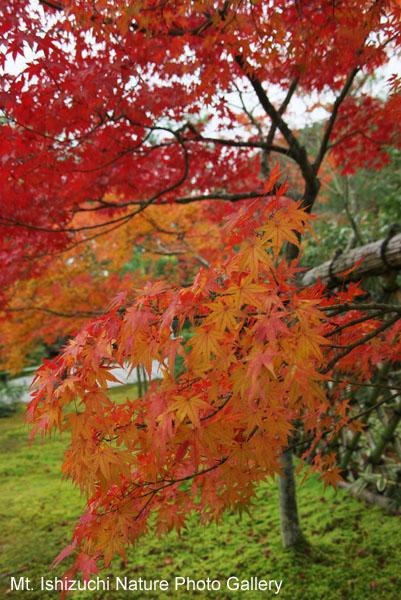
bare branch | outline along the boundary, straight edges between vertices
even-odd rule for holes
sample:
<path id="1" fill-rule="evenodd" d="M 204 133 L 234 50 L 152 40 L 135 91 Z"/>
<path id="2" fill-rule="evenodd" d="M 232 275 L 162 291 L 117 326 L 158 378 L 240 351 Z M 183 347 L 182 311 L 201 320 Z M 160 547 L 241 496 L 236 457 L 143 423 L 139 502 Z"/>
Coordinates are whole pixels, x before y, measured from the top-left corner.
<path id="1" fill-rule="evenodd" d="M 290 148 L 283 147 L 278 145 L 268 144 L 263 141 L 258 142 L 254 141 L 242 141 L 230 140 L 222 138 L 203 137 L 199 136 L 196 140 L 189 140 L 185 139 L 184 141 L 203 141 L 212 142 L 219 145 L 234 147 L 253 148 L 258 148 L 283 154 L 292 158 L 296 161 L 296 157 L 293 153 Z"/>
<path id="2" fill-rule="evenodd" d="M 336 99 L 334 103 L 331 115 L 327 123 L 320 147 L 318 155 L 313 165 L 313 170 L 317 173 L 327 151 L 331 133 L 335 123 L 340 106 L 347 95 L 357 74 L 360 69 L 359 65 L 352 70 L 347 79 L 340 94 Z"/>
<path id="3" fill-rule="evenodd" d="M 238 55 L 234 58 L 248 79 L 256 93 L 259 100 L 266 113 L 276 125 L 281 132 L 287 142 L 295 160 L 298 162 L 303 149 L 302 148 L 298 140 L 280 114 L 271 103 L 259 79 L 252 74 L 250 68 L 248 68 L 242 56 Z"/>

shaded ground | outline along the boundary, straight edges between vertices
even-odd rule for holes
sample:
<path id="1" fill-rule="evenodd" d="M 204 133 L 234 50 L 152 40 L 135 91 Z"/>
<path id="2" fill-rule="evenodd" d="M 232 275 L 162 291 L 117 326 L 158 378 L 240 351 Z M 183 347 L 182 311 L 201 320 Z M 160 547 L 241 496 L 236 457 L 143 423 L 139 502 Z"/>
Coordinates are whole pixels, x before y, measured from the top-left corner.
<path id="1" fill-rule="evenodd" d="M 340 490 L 337 495 L 331 489 L 324 493 L 322 483 L 310 476 L 299 489 L 298 498 L 307 543 L 297 551 L 286 551 L 281 548 L 276 484 L 261 486 L 251 517 L 229 514 L 220 525 L 200 526 L 195 519 L 180 539 L 174 533 L 162 540 L 149 536 L 129 552 L 126 567 L 119 558 L 100 577 L 110 580 L 110 592 L 72 592 L 72 600 L 121 600 L 125 598 L 180 598 L 247 599 L 275 597 L 276 586 L 270 591 L 231 591 L 226 588 L 226 578 L 283 580 L 278 597 L 285 600 L 316 600 L 361 599 L 397 600 L 401 599 L 401 518 L 388 515 L 377 507 L 365 505 Z M 8 419 L 0 419 L 0 571 L 0 598 L 17 598 L 28 600 L 61 598 L 58 592 L 39 591 L 40 577 L 51 578 L 62 575 L 68 565 L 64 562 L 54 573 L 50 566 L 52 560 L 70 540 L 73 526 L 82 505 L 78 492 L 68 482 L 60 483 L 60 468 L 62 455 L 68 440 L 35 440 L 31 446 L 27 446 L 27 433 L 21 412 Z M 132 579 L 166 579 L 170 585 L 169 591 L 154 592 L 115 591 L 115 576 Z M 173 579 L 178 576 L 199 580 L 209 577 L 222 583 L 219 591 L 188 592 L 184 589 L 175 592 Z M 36 590 L 10 592 L 10 577 L 29 577 Z M 111 391 L 116 400 L 135 391 L 135 385 Z"/>

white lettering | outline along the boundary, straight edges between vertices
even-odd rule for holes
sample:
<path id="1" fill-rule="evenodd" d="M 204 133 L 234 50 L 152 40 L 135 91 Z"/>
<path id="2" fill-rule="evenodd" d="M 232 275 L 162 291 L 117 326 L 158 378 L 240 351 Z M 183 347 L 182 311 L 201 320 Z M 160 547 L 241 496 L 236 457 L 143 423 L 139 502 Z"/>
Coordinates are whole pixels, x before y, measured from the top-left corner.
<path id="1" fill-rule="evenodd" d="M 124 581 L 117 576 L 116 579 L 116 590 L 120 589 L 120 587 L 125 590 L 127 590 L 127 579 L 125 576 Z"/>
<path id="2" fill-rule="evenodd" d="M 116 577 L 116 590 L 120 589 L 132 591 L 154 591 L 158 589 L 164 591 L 169 588 L 169 584 L 167 580 L 146 580 L 141 577 L 137 579 L 132 579 Z"/>
<path id="3" fill-rule="evenodd" d="M 234 591 L 239 590 L 239 585 L 238 578 L 236 577 L 229 577 L 227 581 L 227 585 L 228 589 Z"/>
<path id="4" fill-rule="evenodd" d="M 193 580 L 188 577 L 187 578 L 181 577 L 175 577 L 175 589 L 177 590 L 179 586 L 185 586 L 187 591 L 202 591 L 206 590 L 211 591 L 211 590 L 216 591 L 221 589 L 221 583 L 217 580 L 211 580 L 209 577 L 204 580 Z"/>
<path id="5" fill-rule="evenodd" d="M 65 585 L 64 590 L 71 591 L 76 591 L 77 587 L 76 588 L 77 582 L 76 580 L 65 580 L 64 585 Z M 85 589 L 84 587 L 83 589 Z"/>
<path id="6" fill-rule="evenodd" d="M 177 589 L 179 585 L 180 586 L 185 584 L 185 578 L 183 577 L 175 577 L 175 589 Z"/>
<path id="7" fill-rule="evenodd" d="M 18 581 L 18 583 L 15 577 L 11 577 L 11 585 L 10 583 L 11 590 L 15 590 L 19 591 L 21 588 L 21 591 L 25 590 L 29 590 L 31 589 L 29 583 L 30 583 L 30 579 L 28 578 L 20 577 Z"/>

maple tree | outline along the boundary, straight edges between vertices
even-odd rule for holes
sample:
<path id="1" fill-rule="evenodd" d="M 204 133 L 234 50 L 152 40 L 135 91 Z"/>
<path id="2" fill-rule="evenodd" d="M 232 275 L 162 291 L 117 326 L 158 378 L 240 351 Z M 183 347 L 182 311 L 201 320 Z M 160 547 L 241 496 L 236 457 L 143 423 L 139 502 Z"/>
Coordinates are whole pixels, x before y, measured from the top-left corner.
<path id="1" fill-rule="evenodd" d="M 56 562 L 77 549 L 77 560 L 70 574 L 78 568 L 91 573 L 97 568 L 93 559 L 101 556 L 106 567 L 116 552 L 125 558 L 125 546 L 148 531 L 150 517 L 158 534 L 183 527 L 194 511 L 204 520 L 217 519 L 228 506 L 246 510 L 259 482 L 280 471 L 279 457 L 298 420 L 303 433 L 316 441 L 303 457 L 311 454 L 322 437 L 325 442 L 312 458 L 313 469 L 320 470 L 326 483 L 336 483 L 340 473 L 331 444 L 344 426 L 356 432 L 360 426 L 349 410 L 349 399 L 344 393 L 350 376 L 369 381 L 378 361 L 393 361 L 400 351 L 399 313 L 387 320 L 375 319 L 352 304 L 360 292 L 356 285 L 335 297 L 327 296 L 321 283 L 301 292 L 292 281 L 297 268 L 294 260 L 289 264 L 278 255 L 285 240 L 298 244 L 294 232 L 304 233 L 311 217 L 291 201 L 283 199 L 284 186 L 269 203 L 256 201 L 244 211 L 236 211 L 226 225 L 230 231 L 225 258 L 198 275 L 191 287 L 181 288 L 163 283 L 148 283 L 131 297 L 120 293 L 105 315 L 84 327 L 53 363 L 47 361 L 37 372 L 37 389 L 28 408 L 28 419 L 34 425 L 32 433 L 71 430 L 71 442 L 62 469 L 87 496 L 87 510 L 74 529 L 73 543 L 61 553 Z M 155 358 L 162 365 L 163 381 L 153 383 L 145 395 L 115 406 L 108 396 L 108 382 L 114 380 L 114 364 L 145 365 L 149 375 Z M 191 321 L 193 335 L 186 343 L 179 334 L 186 318 Z M 343 383 L 328 392 L 334 366 Z M 183 356 L 184 368 L 177 374 L 174 368 L 177 353 Z M 252 218 L 259 208 L 267 224 Z M 392 345 L 381 333 L 391 328 Z M 340 314 L 326 318 L 326 311 Z M 364 362 L 358 360 L 363 350 Z"/>
<path id="2" fill-rule="evenodd" d="M 363 385 L 372 380 L 379 363 L 393 364 L 400 356 L 399 311 L 394 305 L 357 302 L 363 293 L 355 283 L 330 294 L 320 282 L 305 289 L 296 284 L 300 240 L 309 228 L 312 210 L 321 185 L 319 175 L 328 152 L 346 174 L 359 167 L 381 168 L 388 160 L 388 146 L 399 147 L 400 80 L 394 75 L 388 99 L 379 101 L 364 93 L 350 95 L 360 75 L 369 78 L 401 43 L 401 8 L 397 0 L 343 1 L 161 1 L 11 0 L 0 7 L 1 29 L 7 49 L 1 59 L 2 157 L 0 222 L 5 234 L 0 240 L 2 305 L 12 308 L 14 286 L 31 286 L 58 265 L 52 260 L 74 246 L 78 251 L 95 240 L 119 238 L 140 217 L 146 218 L 165 207 L 201 204 L 214 232 L 224 221 L 225 242 L 220 251 L 200 245 L 191 253 L 207 264 L 186 287 L 164 281 L 135 285 L 130 293 L 120 281 L 116 298 L 101 316 L 83 327 L 56 359 L 41 366 L 27 415 L 34 432 L 71 431 L 71 441 L 62 469 L 87 496 L 87 509 L 75 527 L 72 542 L 57 559 L 76 552 L 74 568 L 89 576 L 101 558 L 105 563 L 148 530 L 151 517 L 159 534 L 184 527 L 188 516 L 195 511 L 205 520 L 218 519 L 229 505 L 244 510 L 250 505 L 257 483 L 281 470 L 280 463 L 297 428 L 312 442 L 303 454 L 330 484 L 340 477 L 334 443 L 344 426 L 356 434 L 361 427 L 349 407 L 349 381 Z M 115 406 L 107 395 L 107 382 L 113 380 L 113 364 L 145 365 L 149 373 L 154 359 L 163 365 L 163 380 L 143 396 Z M 311 153 L 286 116 L 295 98 L 316 92 L 333 95 L 317 148 Z M 272 154 L 291 160 L 298 189 L 285 183 Z M 30 53 L 34 56 L 18 75 L 12 74 L 6 60 Z M 285 92 L 280 103 L 273 102 L 268 92 L 273 85 Z M 181 335 L 185 323 L 191 323 L 191 337 L 186 342 Z M 127 247 L 116 259 L 116 270 L 127 257 Z M 106 281 L 96 308 L 110 289 Z M 176 355 L 181 357 L 183 369 L 176 373 Z M 259 112 L 250 107 L 257 100 Z"/>
<path id="3" fill-rule="evenodd" d="M 121 229 L 116 229 L 88 242 L 80 244 L 77 238 L 70 248 L 58 253 L 47 254 L 41 262 L 41 272 L 37 277 L 18 280 L 3 291 L 7 304 L 3 308 L 1 322 L 0 368 L 7 369 L 12 373 L 19 373 L 31 357 L 38 357 L 37 347 L 61 347 L 60 341 L 79 329 L 88 319 L 101 315 L 112 297 L 119 292 L 146 283 L 151 273 L 157 275 L 171 282 L 184 283 L 195 274 L 200 265 L 207 267 L 221 244 L 221 227 L 210 223 L 205 217 L 202 205 L 189 204 L 183 207 L 173 206 L 151 207 Z M 75 217 L 74 224 L 95 224 L 98 219 L 97 214 L 90 213 L 90 217 L 81 215 Z"/>

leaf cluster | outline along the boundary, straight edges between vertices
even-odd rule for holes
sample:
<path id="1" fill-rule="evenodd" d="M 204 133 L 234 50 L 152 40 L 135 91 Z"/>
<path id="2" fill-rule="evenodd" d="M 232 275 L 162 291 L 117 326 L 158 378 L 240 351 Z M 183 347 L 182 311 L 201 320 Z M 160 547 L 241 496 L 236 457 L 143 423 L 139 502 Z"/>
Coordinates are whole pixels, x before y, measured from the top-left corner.
<path id="1" fill-rule="evenodd" d="M 56 562 L 76 551 L 75 569 L 83 570 L 86 577 L 95 571 L 95 561 L 101 558 L 107 566 L 116 552 L 124 557 L 127 544 L 133 544 L 153 525 L 159 536 L 173 529 L 181 531 L 192 513 L 197 513 L 203 521 L 219 520 L 228 506 L 240 511 L 249 509 L 258 483 L 280 472 L 279 458 L 299 426 L 314 442 L 303 455 L 312 457 L 313 468 L 321 472 L 326 484 L 335 485 L 340 476 L 336 457 L 330 443 L 345 425 L 355 431 L 361 426 L 351 416 L 347 394 L 347 379 L 369 379 L 378 361 L 389 360 L 399 344 L 399 314 L 385 321 L 353 304 L 361 293 L 356 284 L 335 297 L 327 295 L 320 284 L 301 291 L 296 285 L 297 261 L 287 262 L 281 252 L 284 243 L 300 244 L 297 237 L 310 228 L 310 215 L 284 196 L 287 187 L 283 184 L 269 202 L 263 198 L 235 213 L 226 221 L 227 241 L 223 255 L 207 270 L 201 269 L 190 287 L 181 287 L 163 282 L 149 283 L 135 290 L 135 296 L 120 293 L 103 316 L 84 327 L 53 362 L 46 361 L 37 373 L 32 400 L 27 409 L 27 419 L 33 426 L 32 434 L 71 431 L 71 442 L 62 469 L 87 497 L 87 508 L 75 528 L 72 543 L 61 553 Z M 159 362 L 163 375 L 162 382 L 152 382 L 145 395 L 116 405 L 110 398 L 107 383 L 114 380 L 113 365 L 144 366 L 150 378 L 153 361 Z M 343 382 L 334 388 L 329 384 L 335 371 Z M 191 335 L 187 340 L 181 336 L 182 328 L 190 322 Z M 281 174 L 276 167 L 268 185 L 274 186 Z M 176 357 L 181 356 L 183 368 L 176 372 Z M 390 330 L 386 340 L 381 333 Z"/>

